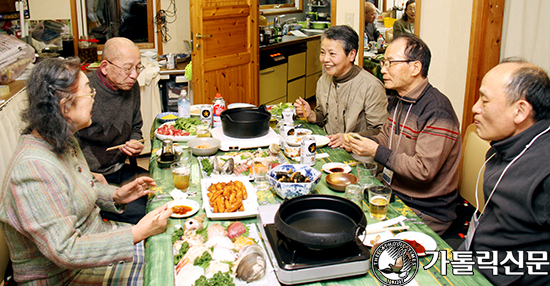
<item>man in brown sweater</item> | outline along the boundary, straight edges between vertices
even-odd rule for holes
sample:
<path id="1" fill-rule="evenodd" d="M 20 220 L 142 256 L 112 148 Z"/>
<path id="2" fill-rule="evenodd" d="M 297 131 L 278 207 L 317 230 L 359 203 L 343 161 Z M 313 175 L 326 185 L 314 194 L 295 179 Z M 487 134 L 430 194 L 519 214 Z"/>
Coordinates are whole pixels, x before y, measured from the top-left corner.
<path id="1" fill-rule="evenodd" d="M 399 95 L 390 100 L 389 118 L 384 124 L 380 133 L 376 136 L 358 139 L 348 136 L 345 148 L 361 156 L 373 156 L 375 161 L 384 166 L 383 180 L 391 186 L 395 194 L 402 200 L 431 228 L 442 235 L 456 217 L 455 208 L 455 201 L 457 197 L 458 177 L 458 167 L 460 158 L 461 144 L 458 119 L 448 98 L 429 83 L 427 76 L 432 53 L 425 43 L 415 35 L 407 34 L 395 38 L 389 46 L 381 63 L 385 87 L 396 91 Z"/>

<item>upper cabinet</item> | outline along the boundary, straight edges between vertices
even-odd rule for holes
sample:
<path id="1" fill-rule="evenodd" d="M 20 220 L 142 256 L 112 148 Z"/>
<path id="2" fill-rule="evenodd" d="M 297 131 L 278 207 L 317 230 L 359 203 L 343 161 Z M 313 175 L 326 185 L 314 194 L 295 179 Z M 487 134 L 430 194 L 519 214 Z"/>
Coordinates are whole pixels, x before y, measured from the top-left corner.
<path id="1" fill-rule="evenodd" d="M 287 13 L 298 12 L 302 12 L 301 5 L 301 0 L 259 0 L 260 7 L 260 11 L 265 15 L 274 15 Z"/>

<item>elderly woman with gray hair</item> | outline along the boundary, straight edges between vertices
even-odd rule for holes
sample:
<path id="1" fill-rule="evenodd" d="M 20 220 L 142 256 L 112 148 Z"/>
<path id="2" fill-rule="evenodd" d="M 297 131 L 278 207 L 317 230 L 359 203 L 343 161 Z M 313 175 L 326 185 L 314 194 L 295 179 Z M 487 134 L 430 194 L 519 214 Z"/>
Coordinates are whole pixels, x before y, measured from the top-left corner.
<path id="1" fill-rule="evenodd" d="M 317 82 L 316 93 L 316 106 L 314 111 L 305 99 L 299 98 L 294 104 L 298 116 L 306 117 L 309 122 L 322 126 L 329 135 L 330 141 L 328 145 L 333 148 L 341 147 L 345 144 L 344 133 L 355 132 L 365 136 L 369 136 L 378 134 L 387 117 L 387 106 L 388 102 L 382 82 L 362 68 L 354 64 L 355 58 L 358 52 L 359 36 L 351 27 L 344 25 L 330 27 L 324 32 L 321 38 L 320 62 L 324 69 L 323 74 Z"/>
<path id="2" fill-rule="evenodd" d="M 127 203 L 154 192 L 148 188 L 156 185 L 150 177 L 141 177 L 122 187 L 118 188 L 101 183 L 91 173 L 75 137 L 77 131 L 90 125 L 95 92 L 89 85 L 88 79 L 80 70 L 79 60 L 47 59 L 35 66 L 27 83 L 28 107 L 21 115 L 26 124 L 0 191 L 0 229 L 6 238 L 14 271 L 14 280 L 20 285 L 103 285 L 115 284 L 140 285 L 144 263 L 142 240 L 165 231 L 168 218 L 173 212 L 165 205 L 150 212 L 135 225 L 104 221 L 98 211 L 123 212 Z"/>

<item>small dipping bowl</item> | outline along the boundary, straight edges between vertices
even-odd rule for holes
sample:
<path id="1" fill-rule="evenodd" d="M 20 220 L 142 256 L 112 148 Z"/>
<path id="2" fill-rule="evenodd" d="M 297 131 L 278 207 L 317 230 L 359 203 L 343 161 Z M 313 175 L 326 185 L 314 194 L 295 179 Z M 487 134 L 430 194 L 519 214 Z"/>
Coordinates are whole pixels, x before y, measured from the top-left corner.
<path id="1" fill-rule="evenodd" d="M 347 185 L 354 184 L 356 184 L 358 179 L 355 175 L 347 173 L 338 172 L 336 173 L 332 173 L 328 174 L 325 178 L 325 180 L 327 184 L 332 190 L 340 192 L 344 192 Z"/>

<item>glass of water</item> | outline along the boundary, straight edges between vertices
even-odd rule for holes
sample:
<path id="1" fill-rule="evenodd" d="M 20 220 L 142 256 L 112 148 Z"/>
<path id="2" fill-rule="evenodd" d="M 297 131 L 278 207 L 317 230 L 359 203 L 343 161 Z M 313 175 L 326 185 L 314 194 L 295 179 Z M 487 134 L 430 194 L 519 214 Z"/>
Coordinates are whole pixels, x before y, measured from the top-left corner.
<path id="1" fill-rule="evenodd" d="M 357 165 L 358 183 L 366 188 L 375 184 L 377 170 L 378 168 L 378 164 L 374 162 L 363 162 L 365 163 L 360 163 Z"/>
<path id="2" fill-rule="evenodd" d="M 268 183 L 267 173 L 269 172 L 271 164 L 260 158 L 255 158 L 253 161 L 252 169 L 252 173 L 254 178 L 254 182 L 257 190 L 265 190 L 269 189 L 269 181 Z"/>

